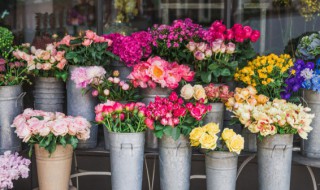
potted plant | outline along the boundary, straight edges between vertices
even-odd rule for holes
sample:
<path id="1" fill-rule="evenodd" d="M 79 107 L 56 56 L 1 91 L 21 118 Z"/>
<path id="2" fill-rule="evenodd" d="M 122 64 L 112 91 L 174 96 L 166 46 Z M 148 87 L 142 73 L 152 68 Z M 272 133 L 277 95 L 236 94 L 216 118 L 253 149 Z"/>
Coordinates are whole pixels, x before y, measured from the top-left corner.
<path id="1" fill-rule="evenodd" d="M 63 112 L 64 108 L 64 101 L 65 87 L 64 83 L 67 79 L 67 61 L 64 56 L 65 51 L 58 51 L 55 43 L 51 43 L 46 45 L 46 49 L 36 49 L 33 45 L 30 49 L 31 51 L 30 53 L 26 53 L 19 51 L 15 51 L 15 56 L 19 58 L 24 61 L 27 65 L 28 70 L 28 74 L 31 74 L 36 77 L 35 79 L 34 102 L 35 100 L 34 107 L 36 109 L 55 112 L 56 111 Z"/>
<path id="2" fill-rule="evenodd" d="M 188 136 L 194 127 L 201 125 L 203 119 L 211 107 L 200 102 L 192 103 L 186 103 L 183 99 L 178 97 L 177 93 L 172 92 L 168 98 L 156 97 L 154 102 L 150 102 L 146 110 L 147 120 L 146 118 L 147 127 L 154 132 L 156 137 L 160 138 L 159 154 L 160 164 L 160 179 L 161 189 L 173 189 L 177 190 L 182 189 L 188 189 L 190 185 L 191 154 L 191 149 Z"/>
<path id="3" fill-rule="evenodd" d="M 106 103 L 100 104 L 95 108 L 96 116 L 96 122 L 105 126 L 109 132 L 111 168 L 111 177 L 112 189 L 117 190 L 121 190 L 129 188 L 131 189 L 142 189 L 144 150 L 146 123 L 147 121 L 145 115 L 146 108 L 143 103 L 133 103 L 122 104 L 118 102 L 108 101 Z"/>
<path id="4" fill-rule="evenodd" d="M 26 74 L 27 71 L 26 64 L 18 60 L 14 52 L 18 50 L 26 50 L 29 46 L 29 44 L 24 44 L 20 46 L 13 46 L 13 40 L 14 38 L 12 32 L 5 28 L 0 27 L 0 69 L 0 117 L 2 118 L 0 121 L 0 154 L 2 154 L 8 150 L 15 152 L 21 150 L 21 142 L 16 136 L 13 129 L 9 127 L 15 117 L 22 112 L 23 106 L 23 98 L 25 94 L 22 89 L 22 83 L 28 81 Z M 25 55 L 24 53 L 21 55 Z"/>
<path id="5" fill-rule="evenodd" d="M 182 87 L 180 92 L 180 96 L 184 99 L 188 101 L 198 101 L 202 100 L 204 103 L 208 104 L 213 108 L 207 114 L 204 118 L 204 124 L 210 123 L 212 122 L 216 123 L 220 126 L 220 130 L 222 130 L 223 126 L 224 114 L 225 107 L 224 109 L 224 104 L 229 98 L 233 96 L 233 93 L 229 91 L 229 87 L 226 85 L 215 85 L 211 82 L 208 86 L 204 87 L 201 85 L 196 85 L 192 86 L 191 84 L 187 84 Z"/>
<path id="6" fill-rule="evenodd" d="M 226 128 L 222 131 L 221 138 L 218 137 L 218 133 L 222 130 L 219 129 L 219 124 L 213 123 L 211 122 L 201 127 L 197 127 L 192 130 L 190 134 L 190 138 L 191 146 L 198 147 L 202 148 L 207 150 L 205 159 L 206 167 L 207 190 L 232 190 L 236 189 L 237 169 L 238 156 L 244 147 L 244 139 L 241 135 L 237 135 L 232 129 Z M 222 142 L 218 143 L 219 139 Z"/>
<path id="7" fill-rule="evenodd" d="M 53 190 L 61 189 L 62 190 L 68 190 L 71 170 L 73 151 L 77 146 L 79 140 L 85 140 L 89 138 L 91 124 L 84 118 L 79 116 L 77 117 L 67 116 L 59 112 L 46 112 L 39 110 L 33 110 L 28 108 L 24 110 L 24 112 L 16 117 L 13 122 L 12 127 L 14 127 L 18 137 L 30 146 L 29 155 L 30 157 L 34 147 L 35 149 L 39 187 L 40 189 Z"/>
<path id="8" fill-rule="evenodd" d="M 71 74 L 77 67 L 96 66 L 104 66 L 109 68 L 109 64 L 112 59 L 116 59 L 118 58 L 107 49 L 112 45 L 112 41 L 101 36 L 98 36 L 94 31 L 87 30 L 85 34 L 77 37 L 73 37 L 69 35 L 65 36 L 61 41 L 57 43 L 59 51 L 65 51 L 65 57 L 68 62 L 69 77 L 67 81 L 67 111 L 68 115 L 77 116 L 82 116 L 90 121 L 94 121 L 95 115 L 93 111 L 98 102 L 97 98 L 88 93 L 81 93 L 82 90 L 76 87 L 76 85 L 71 79 Z M 92 148 L 96 147 L 97 143 L 97 136 L 98 126 L 94 125 L 91 129 L 91 134 L 90 138 L 86 141 L 81 141 L 78 146 L 79 149 L 83 149 Z"/>
<path id="9" fill-rule="evenodd" d="M 10 151 L 6 151 L 3 155 L 0 155 L 0 177 L 1 175 L 0 182 L 0 189 L 3 190 L 9 189 L 13 189 L 13 180 L 16 180 L 20 178 L 28 178 L 29 174 L 29 167 L 30 163 L 31 163 L 29 159 L 24 158 L 17 153 L 11 153 Z"/>
<path id="10" fill-rule="evenodd" d="M 273 101 L 269 101 L 264 104 L 246 103 L 239 104 L 237 109 L 233 112 L 238 119 L 250 132 L 258 134 L 258 159 L 259 189 L 274 189 L 274 187 L 278 187 L 279 189 L 288 190 L 290 189 L 290 178 L 291 168 L 293 139 L 293 134 L 299 134 L 300 138 L 307 139 L 308 133 L 313 129 L 310 125 L 315 114 L 310 114 L 310 108 L 288 102 L 282 99 L 274 99 Z"/>

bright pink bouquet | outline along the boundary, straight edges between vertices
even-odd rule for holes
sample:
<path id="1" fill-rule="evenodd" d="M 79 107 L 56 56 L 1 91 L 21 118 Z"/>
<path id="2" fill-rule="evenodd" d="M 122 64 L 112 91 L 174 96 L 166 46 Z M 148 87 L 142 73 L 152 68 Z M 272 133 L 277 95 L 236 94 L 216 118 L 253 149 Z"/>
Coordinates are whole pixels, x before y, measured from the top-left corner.
<path id="1" fill-rule="evenodd" d="M 174 92 L 172 92 L 168 98 L 162 98 L 157 96 L 154 102 L 150 102 L 146 110 L 146 117 L 147 115 L 146 123 L 148 128 L 154 131 L 155 135 L 160 139 L 165 134 L 171 137 L 176 140 L 180 137 L 180 133 L 186 136 L 190 134 L 191 130 L 195 127 L 202 125 L 202 120 L 207 113 L 207 112 L 211 110 L 211 106 L 207 106 L 200 101 L 195 103 L 187 103 Z"/>
<path id="2" fill-rule="evenodd" d="M 193 80 L 195 73 L 191 71 L 189 67 L 185 65 L 179 65 L 178 63 L 174 62 L 171 63 L 159 57 L 152 57 L 145 61 L 138 64 L 134 66 L 133 70 L 128 77 L 132 82 L 135 87 L 147 88 L 148 87 L 155 88 L 158 83 L 162 88 L 166 88 L 174 89 L 178 87 L 180 82 L 183 80 L 190 82 Z"/>
<path id="3" fill-rule="evenodd" d="M 29 174 L 28 175 L 29 170 L 29 166 L 31 162 L 29 159 L 26 159 L 18 155 L 18 153 L 12 153 L 9 151 L 5 151 L 4 155 L 0 155 L 0 189 L 7 189 L 5 188 L 12 189 L 13 187 L 13 182 L 11 181 L 19 179 L 20 177 L 24 178 L 28 178 Z"/>
<path id="4" fill-rule="evenodd" d="M 145 114 L 146 109 L 145 104 L 138 102 L 134 103 L 134 102 L 123 104 L 118 102 L 110 101 L 105 102 L 107 103 L 100 104 L 95 107 L 96 118 L 95 119 L 97 123 L 102 124 L 111 132 L 129 133 L 133 133 L 142 132 L 146 130 L 146 126 L 145 119 L 146 119 Z"/>
<path id="5" fill-rule="evenodd" d="M 33 110 L 28 108 L 24 110 L 24 112 L 16 117 L 13 122 L 12 127 L 16 127 L 15 131 L 20 139 L 24 139 L 21 141 L 28 143 L 30 147 L 29 155 L 32 153 L 32 149 L 35 144 L 39 144 L 40 147 L 44 147 L 50 154 L 54 152 L 57 144 L 65 146 L 70 143 L 75 149 L 77 146 L 78 140 L 85 140 L 89 138 L 91 125 L 85 118 L 78 116 L 79 117 L 66 116 L 65 114 L 58 112 L 46 112 L 39 110 Z"/>

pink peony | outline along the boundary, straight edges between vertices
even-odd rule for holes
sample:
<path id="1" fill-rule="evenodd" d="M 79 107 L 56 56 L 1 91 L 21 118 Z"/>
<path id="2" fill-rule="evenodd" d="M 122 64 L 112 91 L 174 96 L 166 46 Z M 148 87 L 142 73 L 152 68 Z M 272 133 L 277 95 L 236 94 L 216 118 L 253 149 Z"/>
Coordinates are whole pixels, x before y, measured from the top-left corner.
<path id="1" fill-rule="evenodd" d="M 90 46 L 91 45 L 93 41 L 89 39 L 85 39 L 82 43 L 83 46 Z"/>

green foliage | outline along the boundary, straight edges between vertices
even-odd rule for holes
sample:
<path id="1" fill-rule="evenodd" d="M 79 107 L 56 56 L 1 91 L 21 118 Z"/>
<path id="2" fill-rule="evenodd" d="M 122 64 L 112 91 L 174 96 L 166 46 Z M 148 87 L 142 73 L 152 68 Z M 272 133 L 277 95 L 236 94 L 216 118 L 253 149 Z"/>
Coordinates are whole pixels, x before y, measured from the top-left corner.
<path id="1" fill-rule="evenodd" d="M 0 57 L 2 57 L 6 59 L 10 56 L 10 52 L 12 51 L 13 41 L 14 37 L 11 31 L 6 28 L 2 27 L 0 27 Z"/>

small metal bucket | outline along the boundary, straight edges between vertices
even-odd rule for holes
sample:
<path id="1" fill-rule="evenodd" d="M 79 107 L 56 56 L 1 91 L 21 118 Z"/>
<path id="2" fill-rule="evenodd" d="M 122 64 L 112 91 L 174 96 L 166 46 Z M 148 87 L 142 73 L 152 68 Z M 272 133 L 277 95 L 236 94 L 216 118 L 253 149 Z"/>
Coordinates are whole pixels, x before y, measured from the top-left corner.
<path id="1" fill-rule="evenodd" d="M 204 124 L 206 124 L 212 122 L 219 124 L 219 127 L 222 132 L 223 127 L 224 111 L 224 104 L 222 103 L 210 103 L 209 105 L 213 106 L 212 107 L 211 112 L 210 110 L 204 118 Z"/>
<path id="2" fill-rule="evenodd" d="M 236 190 L 237 168 L 238 156 L 234 153 L 219 151 L 213 151 L 208 153 L 207 153 L 205 158 L 206 168 L 206 176 L 207 190 Z"/>
<path id="3" fill-rule="evenodd" d="M 109 132 L 110 148 L 111 170 L 111 176 L 112 190 L 141 190 L 142 188 L 143 171 L 144 151 L 145 136 L 144 132 L 138 133 L 119 133 Z"/>
<path id="4" fill-rule="evenodd" d="M 310 90 L 304 90 L 303 95 L 308 107 L 312 108 L 311 109 L 311 112 L 316 115 L 312 121 L 311 125 L 313 129 L 310 134 L 309 132 L 308 139 L 306 140 L 302 140 L 301 143 L 301 149 L 302 155 L 303 155 L 310 158 L 315 158 L 319 159 L 320 157 L 320 106 L 320 94 Z"/>
<path id="5" fill-rule="evenodd" d="M 190 186 L 191 157 L 192 153 L 188 137 L 181 135 L 177 141 L 168 136 L 164 135 L 160 141 L 159 151 L 160 173 L 160 184 L 161 190 L 189 190 Z"/>
<path id="6" fill-rule="evenodd" d="M 114 70 L 118 70 L 120 74 L 119 77 L 122 80 L 126 81 L 128 80 L 127 78 L 132 71 L 132 67 L 129 67 L 127 66 L 122 62 L 113 61 L 111 64 L 112 69 Z"/>
<path id="7" fill-rule="evenodd" d="M 276 135 L 265 137 L 262 141 L 258 140 L 258 172 L 259 186 L 259 190 L 289 190 L 290 188 L 291 167 L 292 161 L 293 138 L 293 134 L 283 134 L 285 135 L 276 134 Z"/>
<path id="8" fill-rule="evenodd" d="M 140 91 L 140 95 L 143 97 L 142 102 L 146 104 L 147 105 L 154 100 L 156 96 L 163 97 L 167 97 L 170 95 L 171 91 L 170 89 L 166 88 L 162 88 L 157 86 L 157 87 L 153 89 L 151 88 L 141 89 Z M 159 147 L 159 142 L 158 138 L 154 135 L 153 131 L 149 129 L 147 129 L 146 134 L 146 148 L 149 149 L 158 149 Z"/>
<path id="9" fill-rule="evenodd" d="M 244 151 L 249 152 L 257 152 L 257 134 L 252 133 L 246 128 L 245 127 L 242 131 L 242 135 L 244 139 Z"/>
<path id="10" fill-rule="evenodd" d="M 49 112 L 64 112 L 64 107 L 65 89 L 65 85 L 63 81 L 55 78 L 53 77 L 37 77 L 35 81 L 35 89 L 33 93 L 34 95 L 34 108 L 37 110 L 41 110 Z"/>
<path id="11" fill-rule="evenodd" d="M 23 97 L 24 97 L 26 93 L 22 91 L 22 86 L 20 85 L 16 85 L 12 86 L 1 86 L 0 89 L 0 154 L 3 154 L 4 152 L 9 150 L 13 152 L 16 152 L 21 150 L 21 141 L 15 133 L 15 128 L 12 128 L 11 126 L 15 117 L 21 113 L 23 109 Z"/>
<path id="12" fill-rule="evenodd" d="M 95 119 L 95 107 L 98 103 L 98 102 L 97 98 L 93 97 L 90 92 L 83 94 L 81 89 L 80 88 L 76 88 L 76 84 L 69 78 L 67 82 L 67 115 L 76 116 L 81 116 L 85 118 L 89 121 L 94 121 Z M 98 130 L 98 125 L 92 125 L 91 129 L 90 130 L 90 137 L 89 139 L 84 141 L 80 140 L 77 147 L 79 149 L 84 149 L 95 148 L 97 144 Z M 74 66 L 70 66 L 69 69 L 69 77 L 71 77 L 71 72 L 78 67 Z"/>

